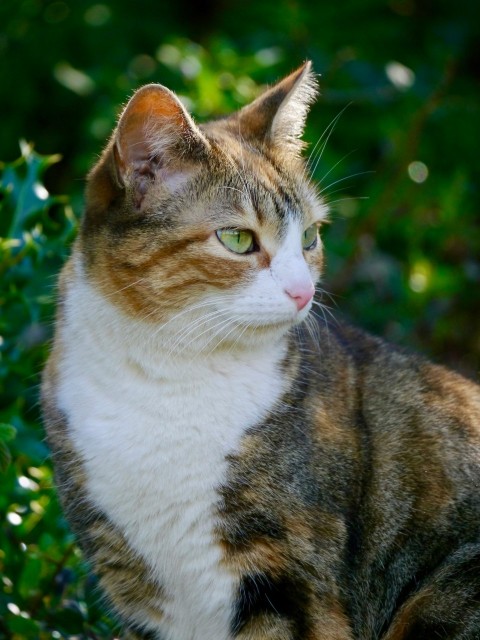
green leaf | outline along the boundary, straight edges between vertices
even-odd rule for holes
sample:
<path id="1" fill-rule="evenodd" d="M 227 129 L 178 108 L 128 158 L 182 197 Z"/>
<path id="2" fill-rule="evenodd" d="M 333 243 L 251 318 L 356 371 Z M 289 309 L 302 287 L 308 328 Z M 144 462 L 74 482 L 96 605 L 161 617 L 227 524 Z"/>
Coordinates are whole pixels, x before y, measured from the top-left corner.
<path id="1" fill-rule="evenodd" d="M 41 579 L 41 575 L 42 561 L 37 557 L 31 556 L 26 558 L 25 564 L 18 581 L 18 589 L 21 596 L 26 599 L 36 594 L 38 591 Z"/>
<path id="2" fill-rule="evenodd" d="M 7 445 L 2 441 L 0 441 L 0 472 L 5 473 L 7 469 L 11 462 L 12 457 L 9 449 Z"/>
<path id="3" fill-rule="evenodd" d="M 76 602 L 70 602 L 66 607 L 60 610 L 55 613 L 55 622 L 59 629 L 70 634 L 77 634 L 83 632 L 85 620 L 84 615 Z"/>
<path id="4" fill-rule="evenodd" d="M 3 442 L 9 441 L 15 438 L 17 432 L 16 428 L 9 424 L 5 423 L 0 423 L 0 441 L 5 441 Z"/>
<path id="5" fill-rule="evenodd" d="M 13 615 L 7 617 L 7 624 L 9 631 L 25 639 L 38 637 L 39 627 L 38 623 L 32 619 L 28 618 L 18 615 Z"/>
<path id="6" fill-rule="evenodd" d="M 2 204 L 2 229 L 0 229 L 0 235 L 5 235 L 9 238 L 21 238 L 29 219 L 33 214 L 44 210 L 55 203 L 57 199 L 49 195 L 42 182 L 43 173 L 51 165 L 59 161 L 61 156 L 57 155 L 45 156 L 38 154 L 33 150 L 33 146 L 24 141 L 20 143 L 22 155 L 16 162 L 5 164 L 0 181 L 0 189 L 6 195 Z"/>

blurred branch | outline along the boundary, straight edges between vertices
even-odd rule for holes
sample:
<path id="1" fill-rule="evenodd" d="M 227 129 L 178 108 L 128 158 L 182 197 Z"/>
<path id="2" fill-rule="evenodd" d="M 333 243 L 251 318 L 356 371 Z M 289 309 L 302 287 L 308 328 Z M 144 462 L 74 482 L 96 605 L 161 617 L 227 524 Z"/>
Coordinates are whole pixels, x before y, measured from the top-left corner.
<path id="1" fill-rule="evenodd" d="M 438 86 L 413 116 L 410 126 L 406 133 L 395 164 L 393 174 L 387 183 L 386 187 L 372 208 L 370 208 L 368 217 L 365 221 L 362 231 L 367 233 L 375 230 L 379 216 L 383 215 L 388 208 L 399 185 L 405 177 L 408 164 L 414 158 L 420 142 L 422 132 L 429 117 L 438 109 L 454 78 L 458 65 L 457 60 L 452 58 L 447 63 Z M 385 164 L 389 164 L 389 158 L 385 158 L 378 172 L 385 172 Z"/>
<path id="2" fill-rule="evenodd" d="M 365 234 L 375 235 L 379 220 L 389 209 L 400 184 L 405 179 L 407 166 L 414 157 L 419 145 L 423 129 L 431 114 L 438 109 L 454 78 L 458 65 L 456 58 L 451 58 L 446 64 L 440 81 L 438 85 L 414 115 L 398 152 L 396 161 L 390 157 L 385 157 L 377 171 L 379 175 L 386 175 L 388 166 L 392 165 L 391 175 L 387 180 L 383 178 L 386 184 L 385 188 L 369 210 L 368 215 L 361 220 L 356 229 L 357 236 Z M 329 282 L 330 289 L 334 294 L 342 291 L 352 279 L 353 272 L 358 261 L 359 249 L 357 244 L 357 249 L 344 262 L 341 268 Z"/>

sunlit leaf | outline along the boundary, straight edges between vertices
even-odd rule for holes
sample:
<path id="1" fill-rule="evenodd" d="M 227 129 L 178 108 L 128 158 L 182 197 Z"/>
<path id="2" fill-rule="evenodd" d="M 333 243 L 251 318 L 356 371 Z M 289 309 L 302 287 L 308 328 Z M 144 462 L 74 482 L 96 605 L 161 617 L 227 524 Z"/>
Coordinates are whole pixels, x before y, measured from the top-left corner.
<path id="1" fill-rule="evenodd" d="M 6 165 L 1 175 L 0 186 L 6 195 L 1 207 L 1 221 L 0 235 L 5 235 L 9 238 L 19 238 L 32 214 L 45 210 L 57 200 L 49 194 L 42 182 L 43 174 L 47 168 L 61 159 L 60 155 L 42 156 L 35 152 L 32 146 L 23 141 L 21 145 L 22 156 L 18 161 Z"/>

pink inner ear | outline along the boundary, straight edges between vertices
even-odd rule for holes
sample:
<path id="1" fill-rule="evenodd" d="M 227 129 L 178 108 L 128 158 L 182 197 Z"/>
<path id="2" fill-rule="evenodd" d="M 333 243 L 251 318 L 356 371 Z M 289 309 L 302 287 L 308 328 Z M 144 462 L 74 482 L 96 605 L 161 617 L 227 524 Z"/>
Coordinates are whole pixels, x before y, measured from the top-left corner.
<path id="1" fill-rule="evenodd" d="M 185 130 L 186 120 L 183 108 L 174 95 L 166 89 L 158 85 L 147 85 L 138 91 L 129 102 L 119 122 L 117 136 L 118 162 L 120 171 L 124 175 L 129 165 L 136 165 L 150 161 L 153 153 L 162 147 L 162 136 L 166 144 L 171 143 L 173 134 L 180 138 Z"/>
<path id="2" fill-rule="evenodd" d="M 152 184 L 158 179 L 169 191 L 176 191 L 191 177 L 197 166 L 197 161 L 208 147 L 208 143 L 174 93 L 160 85 L 150 84 L 138 90 L 127 105 L 119 121 L 113 146 L 113 155 L 117 173 L 118 183 L 123 187 L 128 184 L 131 190 L 135 207 L 140 209 Z"/>

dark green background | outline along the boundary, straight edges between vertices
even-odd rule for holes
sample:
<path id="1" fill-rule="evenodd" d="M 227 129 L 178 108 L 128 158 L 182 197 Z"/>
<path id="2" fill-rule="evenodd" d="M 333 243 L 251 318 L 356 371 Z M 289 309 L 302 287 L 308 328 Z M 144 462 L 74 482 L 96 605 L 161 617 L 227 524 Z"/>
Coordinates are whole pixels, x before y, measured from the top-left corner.
<path id="1" fill-rule="evenodd" d="M 314 174 L 332 205 L 332 223 L 325 232 L 328 262 L 324 282 L 327 304 L 356 323 L 405 346 L 422 351 L 472 377 L 478 377 L 480 358 L 479 70 L 480 12 L 477 1 L 423 0 L 312 2 L 301 0 L 169 2 L 2 0 L 0 9 L 0 189 L 1 280 L 0 285 L 0 360 L 1 422 L 15 426 L 16 432 L 0 427 L 0 518 L 0 638 L 111 637 L 110 624 L 99 607 L 94 582 L 86 578 L 80 555 L 61 516 L 52 486 L 52 476 L 38 415 L 37 388 L 51 330 L 54 275 L 59 268 L 81 212 L 84 177 L 109 134 L 122 103 L 144 82 L 162 82 L 185 98 L 198 121 L 230 111 L 250 101 L 259 91 L 309 58 L 320 75 L 321 97 L 311 112 L 305 137 L 311 148 L 344 108 L 321 156 L 313 156 Z M 40 155 L 62 154 L 62 161 L 54 163 L 24 148 L 24 159 L 17 161 L 21 137 L 32 142 Z M 417 183 L 410 176 L 413 162 L 422 162 L 429 172 L 426 181 Z M 38 187 L 44 183 L 50 194 L 68 194 L 66 198 L 48 196 Z"/>

